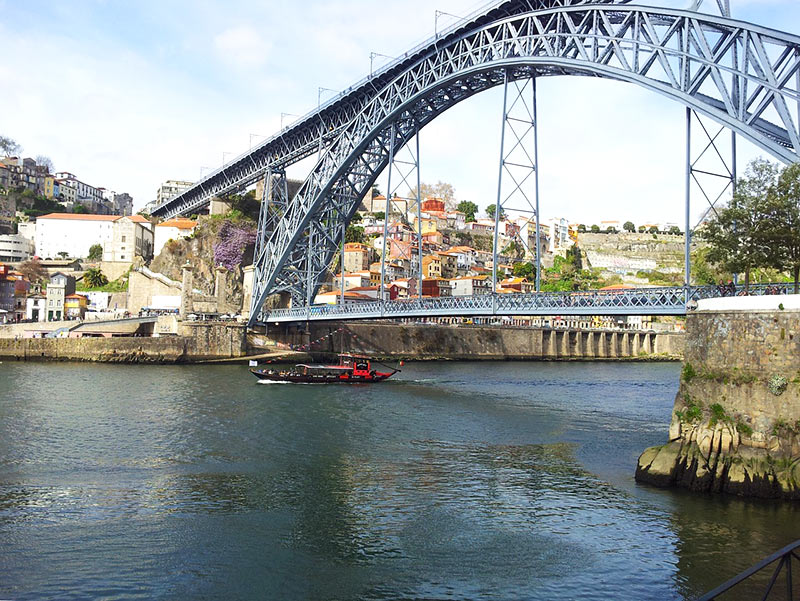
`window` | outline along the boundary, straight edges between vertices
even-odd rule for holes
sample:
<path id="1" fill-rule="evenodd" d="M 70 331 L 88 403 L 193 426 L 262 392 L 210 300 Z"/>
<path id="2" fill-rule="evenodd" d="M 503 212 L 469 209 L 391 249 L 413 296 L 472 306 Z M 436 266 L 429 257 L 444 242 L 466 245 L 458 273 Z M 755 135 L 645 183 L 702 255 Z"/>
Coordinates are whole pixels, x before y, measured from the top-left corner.
<path id="1" fill-rule="evenodd" d="M 126 241 L 126 236 L 124 235 L 122 235 L 121 240 L 122 243 L 125 243 Z"/>

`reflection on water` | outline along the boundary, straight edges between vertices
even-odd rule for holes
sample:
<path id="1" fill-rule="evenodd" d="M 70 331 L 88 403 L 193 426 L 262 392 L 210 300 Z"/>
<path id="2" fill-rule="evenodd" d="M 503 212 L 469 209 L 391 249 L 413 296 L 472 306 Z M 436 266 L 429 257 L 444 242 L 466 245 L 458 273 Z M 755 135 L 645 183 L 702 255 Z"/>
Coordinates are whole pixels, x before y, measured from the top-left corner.
<path id="1" fill-rule="evenodd" d="M 641 449 L 664 440 L 678 378 L 679 365 L 498 363 L 410 364 L 398 380 L 375 386 L 257 386 L 245 369 L 237 367 L 142 367 L 5 363 L 0 370 L 0 599 L 85 598 L 478 599 L 691 599 L 800 535 L 795 507 L 639 487 L 631 479 Z"/>

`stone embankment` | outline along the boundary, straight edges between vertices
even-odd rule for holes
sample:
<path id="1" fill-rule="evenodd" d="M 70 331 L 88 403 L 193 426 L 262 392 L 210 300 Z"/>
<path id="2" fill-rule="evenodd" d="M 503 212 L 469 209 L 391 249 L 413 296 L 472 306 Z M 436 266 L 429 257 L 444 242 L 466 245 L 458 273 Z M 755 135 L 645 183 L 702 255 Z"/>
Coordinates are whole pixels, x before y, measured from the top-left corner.
<path id="1" fill-rule="evenodd" d="M 129 363 L 188 363 L 242 357 L 247 355 L 247 342 L 246 329 L 243 325 L 226 323 L 209 323 L 197 322 L 182 324 L 180 335 L 159 337 L 25 338 L 0 338 L 0 359 L 29 360 L 82 361 Z"/>
<path id="2" fill-rule="evenodd" d="M 473 360 L 500 360 L 504 359 L 533 360 L 675 360 L 682 358 L 683 334 L 676 332 L 617 331 L 526 328 L 511 326 L 488 326 L 382 323 L 378 322 L 326 323 L 311 323 L 311 331 L 303 333 L 298 329 L 273 328 L 268 333 L 274 340 L 296 347 L 315 341 L 322 341 L 309 347 L 310 351 L 333 353 L 343 350 L 390 358 Z"/>
<path id="3" fill-rule="evenodd" d="M 636 480 L 664 487 L 675 486 L 703 492 L 725 492 L 739 495 L 800 500 L 800 299 L 791 296 L 702 300 L 697 311 L 688 317 L 684 362 L 679 390 L 675 401 L 667 444 L 646 450 L 638 460 Z"/>

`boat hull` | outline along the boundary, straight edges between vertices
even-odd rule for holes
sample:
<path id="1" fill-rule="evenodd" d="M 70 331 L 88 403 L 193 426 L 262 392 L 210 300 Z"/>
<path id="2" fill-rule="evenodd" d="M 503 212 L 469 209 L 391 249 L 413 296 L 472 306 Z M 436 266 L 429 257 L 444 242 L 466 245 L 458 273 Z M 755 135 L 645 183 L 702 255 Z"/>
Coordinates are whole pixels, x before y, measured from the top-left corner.
<path id="1" fill-rule="evenodd" d="M 289 383 L 324 384 L 355 384 L 376 383 L 387 379 L 394 374 L 377 372 L 373 375 L 362 376 L 349 374 L 303 374 L 292 372 L 281 372 L 273 370 L 260 370 L 250 369 L 251 373 L 261 381 L 265 381 Z"/>

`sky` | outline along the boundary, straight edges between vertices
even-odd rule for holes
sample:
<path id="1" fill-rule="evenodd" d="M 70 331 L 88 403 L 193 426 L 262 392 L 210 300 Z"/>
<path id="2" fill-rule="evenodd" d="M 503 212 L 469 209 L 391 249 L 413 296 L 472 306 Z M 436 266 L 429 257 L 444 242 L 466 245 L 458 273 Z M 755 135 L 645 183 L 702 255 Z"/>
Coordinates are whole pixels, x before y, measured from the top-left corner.
<path id="1" fill-rule="evenodd" d="M 336 90 L 347 88 L 370 73 L 370 52 L 396 57 L 434 33 L 435 10 L 442 11 L 437 26 L 446 27 L 487 2 L 428 0 L 314 0 L 299 2 L 268 0 L 140 0 L 136 2 L 101 0 L 43 1 L 0 0 L 0 32 L 5 58 L 0 63 L 0 134 L 17 140 L 26 156 L 49 155 L 58 171 L 70 171 L 89 184 L 132 194 L 136 210 L 154 198 L 160 183 L 167 179 L 196 180 L 313 108 Z M 588 224 L 606 220 L 683 223 L 685 152 L 684 107 L 631 84 L 593 78 L 551 77 L 538 79 L 540 205 L 542 218 L 563 217 Z M 422 182 L 451 182 L 459 200 L 473 200 L 481 209 L 496 202 L 502 92 L 498 87 L 461 103 L 433 122 L 420 133 Z M 788 31 L 800 32 L 800 3 L 796 0 L 731 0 L 733 17 Z M 766 153 L 739 138 L 739 166 Z M 691 0 L 652 0 L 644 3 L 685 9 Z M 291 170 L 290 176 L 304 178 L 310 166 L 307 161 Z M 700 10 L 712 11 L 715 0 L 705 0 Z M 378 68 L 389 59 L 376 55 L 373 67 Z M 703 208 L 699 200 L 691 211 L 699 215 Z"/>

